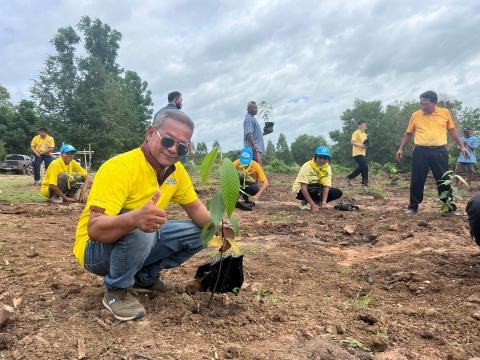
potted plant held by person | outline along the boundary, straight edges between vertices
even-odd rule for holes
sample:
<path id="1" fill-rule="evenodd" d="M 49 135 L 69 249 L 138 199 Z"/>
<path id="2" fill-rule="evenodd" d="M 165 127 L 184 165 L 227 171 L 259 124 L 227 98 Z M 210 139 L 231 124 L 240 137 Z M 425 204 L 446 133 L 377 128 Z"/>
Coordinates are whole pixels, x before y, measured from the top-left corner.
<path id="1" fill-rule="evenodd" d="M 263 136 L 272 133 L 273 131 L 274 122 L 270 121 L 271 114 L 272 110 L 272 106 L 267 102 L 268 101 L 262 100 L 258 106 L 259 112 L 258 111 L 258 115 L 264 122 Z"/>

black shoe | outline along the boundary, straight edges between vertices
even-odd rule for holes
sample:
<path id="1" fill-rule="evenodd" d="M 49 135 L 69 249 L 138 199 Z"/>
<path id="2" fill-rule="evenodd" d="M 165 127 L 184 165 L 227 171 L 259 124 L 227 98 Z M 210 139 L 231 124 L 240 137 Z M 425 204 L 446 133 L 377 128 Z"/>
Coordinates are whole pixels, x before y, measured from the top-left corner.
<path id="1" fill-rule="evenodd" d="M 252 211 L 254 207 L 248 204 L 243 202 L 238 202 L 237 200 L 235 207 L 241 210 L 248 211 Z"/>

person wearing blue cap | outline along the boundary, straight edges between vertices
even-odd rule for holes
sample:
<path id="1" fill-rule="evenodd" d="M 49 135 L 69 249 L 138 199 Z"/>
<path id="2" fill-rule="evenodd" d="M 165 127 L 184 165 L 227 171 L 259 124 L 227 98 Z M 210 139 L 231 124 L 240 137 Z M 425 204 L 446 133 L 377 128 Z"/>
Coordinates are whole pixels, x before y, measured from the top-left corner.
<path id="1" fill-rule="evenodd" d="M 341 190 L 331 187 L 332 177 L 332 172 L 330 164 L 331 154 L 330 149 L 321 145 L 316 149 L 315 154 L 313 159 L 308 161 L 302 166 L 292 187 L 292 191 L 296 196 L 297 199 L 302 201 L 299 207 L 302 211 L 310 208 L 312 212 L 316 212 L 323 208 L 328 208 L 327 203 L 333 200 L 339 199 L 343 194 Z"/>
<path id="2" fill-rule="evenodd" d="M 463 131 L 463 135 L 461 138 L 461 140 L 468 152 L 470 156 L 469 160 L 465 157 L 464 153 L 461 152 L 457 161 L 456 168 L 456 173 L 460 173 L 459 174 L 467 172 L 467 181 L 470 187 L 473 180 L 475 172 L 476 156 L 475 152 L 478 146 L 478 138 L 472 134 L 470 127 L 464 125 Z M 457 181 L 457 187 L 458 185 L 458 179 Z"/>
<path id="3" fill-rule="evenodd" d="M 269 184 L 261 165 L 253 159 L 254 155 L 252 149 L 246 147 L 241 150 L 239 159 L 234 161 L 233 164 L 237 170 L 239 175 L 241 189 L 244 193 L 242 196 L 245 202 L 237 202 L 236 207 L 240 209 L 248 211 L 252 210 L 256 203 L 250 199 L 248 195 L 257 199 L 261 196 L 268 186 Z M 261 183 L 261 187 L 259 187 L 259 182 Z"/>
<path id="4" fill-rule="evenodd" d="M 57 159 L 50 163 L 40 188 L 41 194 L 48 198 L 52 203 L 77 202 L 76 195 L 82 182 L 83 183 L 78 200 L 82 203 L 86 201 L 87 197 L 86 191 L 90 182 L 90 177 L 85 169 L 82 168 L 78 162 L 74 160 L 74 155 L 77 151 L 71 144 L 63 144 L 60 149 L 61 156 Z"/>

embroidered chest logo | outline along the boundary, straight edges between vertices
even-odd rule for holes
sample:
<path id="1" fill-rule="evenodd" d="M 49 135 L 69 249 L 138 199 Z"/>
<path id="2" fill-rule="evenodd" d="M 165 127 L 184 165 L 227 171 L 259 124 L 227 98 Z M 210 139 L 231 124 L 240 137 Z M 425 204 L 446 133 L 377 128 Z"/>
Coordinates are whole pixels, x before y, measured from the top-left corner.
<path id="1" fill-rule="evenodd" d="M 176 185 L 176 180 L 174 179 L 167 179 L 166 182 L 167 185 Z"/>

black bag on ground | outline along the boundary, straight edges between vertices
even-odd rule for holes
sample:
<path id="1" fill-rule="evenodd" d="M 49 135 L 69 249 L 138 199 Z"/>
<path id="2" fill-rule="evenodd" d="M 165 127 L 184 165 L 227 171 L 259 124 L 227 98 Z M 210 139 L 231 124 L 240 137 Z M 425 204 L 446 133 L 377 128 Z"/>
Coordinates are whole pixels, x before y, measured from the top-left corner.
<path id="1" fill-rule="evenodd" d="M 199 266 L 196 273 L 195 278 L 200 280 L 203 291 L 212 291 L 214 288 L 221 262 L 222 263 L 220 278 L 215 292 L 218 293 L 232 292 L 236 288 L 241 288 L 244 280 L 243 269 L 243 255 L 237 256 L 230 255 L 221 259 L 220 263 L 220 258 L 217 258 L 204 264 Z"/>
<path id="2" fill-rule="evenodd" d="M 334 206 L 334 209 L 342 211 L 355 211 L 359 210 L 359 207 L 356 205 L 348 203 L 341 203 Z"/>
<path id="3" fill-rule="evenodd" d="M 466 207 L 466 211 L 468 215 L 468 219 L 470 230 L 470 235 L 474 238 L 477 245 L 480 246 L 480 194 L 476 194 L 473 198 L 469 200 Z"/>

